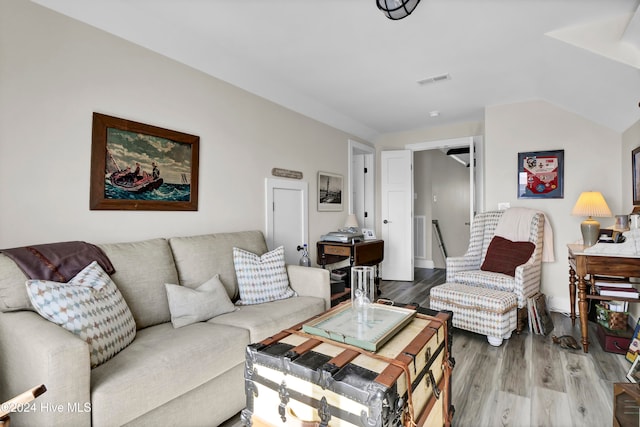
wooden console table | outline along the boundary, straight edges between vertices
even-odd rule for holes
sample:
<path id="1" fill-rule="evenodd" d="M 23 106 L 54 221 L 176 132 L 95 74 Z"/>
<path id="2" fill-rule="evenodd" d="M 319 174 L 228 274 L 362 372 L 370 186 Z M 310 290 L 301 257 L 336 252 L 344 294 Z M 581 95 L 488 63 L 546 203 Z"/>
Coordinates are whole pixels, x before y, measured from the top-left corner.
<path id="1" fill-rule="evenodd" d="M 593 284 L 588 289 L 587 282 L 594 275 L 629 277 L 640 277 L 640 256 L 630 256 L 622 255 L 585 253 L 585 246 L 580 244 L 568 244 L 569 276 L 569 285 L 572 325 L 575 325 L 576 315 L 575 311 L 576 293 L 576 282 L 577 286 L 578 303 L 583 351 L 587 354 L 589 345 L 588 332 L 588 300 L 607 300 L 625 301 L 639 303 L 640 299 L 603 296 L 596 294 Z"/>
<path id="2" fill-rule="evenodd" d="M 343 243 L 324 241 L 317 241 L 317 263 L 324 268 L 328 264 L 332 264 L 349 258 L 350 266 L 376 266 L 376 275 L 375 282 L 377 287 L 380 281 L 379 274 L 379 264 L 383 261 L 384 255 L 384 240 L 371 240 L 353 243 Z"/>

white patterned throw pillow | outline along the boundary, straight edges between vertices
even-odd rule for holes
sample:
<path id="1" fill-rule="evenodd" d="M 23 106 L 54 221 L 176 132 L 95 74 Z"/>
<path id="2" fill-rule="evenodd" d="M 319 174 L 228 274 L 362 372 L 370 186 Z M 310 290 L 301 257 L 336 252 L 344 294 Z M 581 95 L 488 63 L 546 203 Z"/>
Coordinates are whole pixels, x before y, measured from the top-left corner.
<path id="1" fill-rule="evenodd" d="M 197 288 L 193 289 L 183 286 L 172 284 L 165 284 L 171 316 L 171 320 L 174 328 L 178 328 L 198 322 L 206 321 L 214 317 L 237 310 L 237 309 L 231 301 L 222 282 L 221 283 L 218 273 L 215 276 Z"/>
<path id="2" fill-rule="evenodd" d="M 96 367 L 112 357 L 131 343 L 136 335 L 136 325 L 132 315 L 122 295 L 107 273 L 106 274 L 95 260 L 81 271 L 66 284 L 44 280 L 26 280 L 26 286 L 29 297 L 37 312 L 46 319 L 59 325 L 83 339 L 89 344 L 91 367 Z"/>
<path id="3" fill-rule="evenodd" d="M 298 295 L 290 287 L 285 264 L 284 250 L 282 246 L 260 256 L 238 248 L 233 247 L 233 256 L 240 297 L 240 304 L 249 305 L 263 303 L 292 297 Z"/>

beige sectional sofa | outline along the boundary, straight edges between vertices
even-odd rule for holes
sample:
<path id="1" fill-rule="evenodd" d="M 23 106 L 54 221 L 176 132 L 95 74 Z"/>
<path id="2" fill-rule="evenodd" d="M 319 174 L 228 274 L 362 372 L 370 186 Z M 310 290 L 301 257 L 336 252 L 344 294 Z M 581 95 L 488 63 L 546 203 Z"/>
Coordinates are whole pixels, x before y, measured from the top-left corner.
<path id="1" fill-rule="evenodd" d="M 12 426 L 96 426 L 145 425 L 216 426 L 241 410 L 245 405 L 243 371 L 246 346 L 322 312 L 330 306 L 329 274 L 326 270 L 296 266 L 287 266 L 289 281 L 297 296 L 284 300 L 239 307 L 236 311 L 176 329 L 172 326 L 165 284 L 175 284 L 195 288 L 218 273 L 230 297 L 237 298 L 238 290 L 231 248 L 236 247 L 258 254 L 267 252 L 264 236 L 257 231 L 165 238 L 126 243 L 98 245 L 110 259 L 116 271 L 111 277 L 122 294 L 136 322 L 137 332 L 133 343 L 104 363 L 91 370 L 87 342 L 34 312 L 25 289 L 26 276 L 11 259 L 0 253 L 0 396 L 0 403 L 42 382 L 48 389 L 25 412 L 12 414 Z"/>

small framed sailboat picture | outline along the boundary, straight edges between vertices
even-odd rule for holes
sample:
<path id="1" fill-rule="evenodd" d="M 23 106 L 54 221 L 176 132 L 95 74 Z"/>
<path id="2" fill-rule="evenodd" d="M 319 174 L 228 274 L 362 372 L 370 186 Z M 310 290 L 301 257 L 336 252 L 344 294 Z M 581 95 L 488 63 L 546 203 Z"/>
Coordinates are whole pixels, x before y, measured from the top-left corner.
<path id="1" fill-rule="evenodd" d="M 196 211 L 198 207 L 198 183 L 199 137 L 192 135 L 132 121 L 93 112 L 90 196 L 90 210 L 179 210 Z"/>
<path id="2" fill-rule="evenodd" d="M 326 172 L 318 172 L 318 211 L 343 211 L 343 205 L 342 196 L 343 188 L 343 179 L 342 175 Z"/>

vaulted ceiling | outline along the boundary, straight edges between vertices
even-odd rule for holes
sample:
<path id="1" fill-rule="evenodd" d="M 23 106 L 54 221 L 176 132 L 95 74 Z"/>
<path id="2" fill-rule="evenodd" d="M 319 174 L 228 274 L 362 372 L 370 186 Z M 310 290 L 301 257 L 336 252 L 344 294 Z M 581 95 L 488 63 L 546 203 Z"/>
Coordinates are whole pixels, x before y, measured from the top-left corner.
<path id="1" fill-rule="evenodd" d="M 535 99 L 545 100 L 622 133 L 640 119 L 640 0 L 422 0 L 410 17 L 397 21 L 388 20 L 377 8 L 374 0 L 31 0 L 42 5 L 164 55 L 303 114 L 370 141 L 382 134 L 484 119 L 484 107 Z"/>

